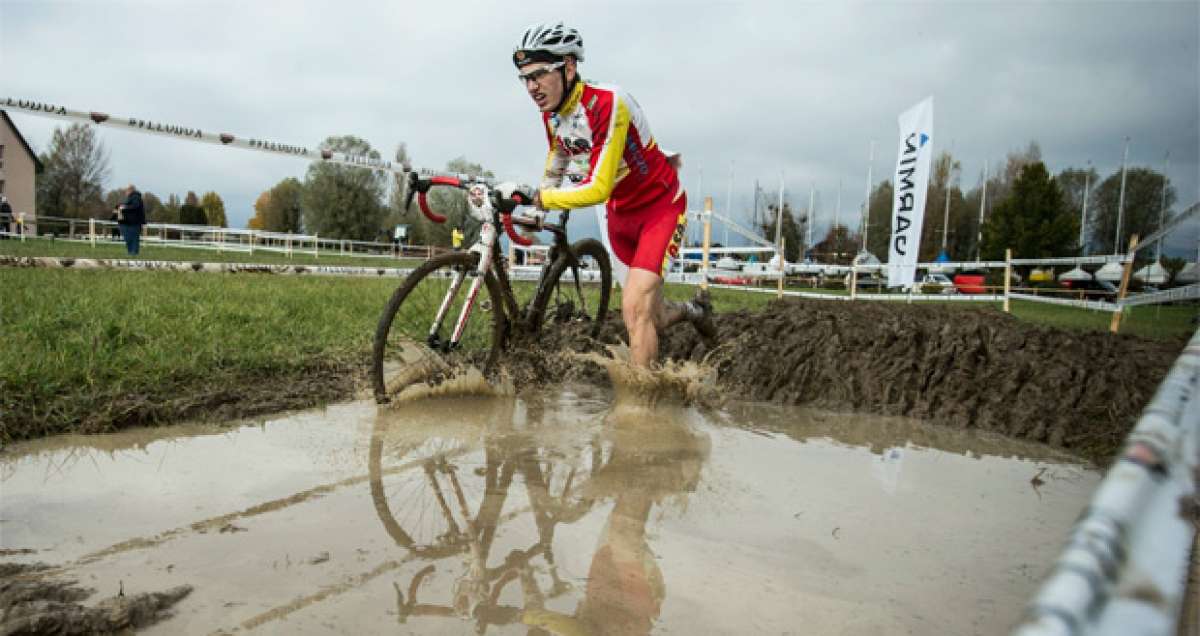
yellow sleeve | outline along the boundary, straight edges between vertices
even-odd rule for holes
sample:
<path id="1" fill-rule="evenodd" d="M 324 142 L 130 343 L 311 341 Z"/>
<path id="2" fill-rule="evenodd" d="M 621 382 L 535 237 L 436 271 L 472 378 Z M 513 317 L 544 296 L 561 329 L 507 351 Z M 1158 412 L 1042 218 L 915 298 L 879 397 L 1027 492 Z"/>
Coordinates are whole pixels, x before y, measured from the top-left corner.
<path id="1" fill-rule="evenodd" d="M 543 189 L 540 193 L 542 206 L 546 209 L 571 209 L 587 207 L 607 201 L 615 185 L 617 171 L 622 158 L 631 118 L 629 110 L 620 98 L 613 95 L 614 106 L 608 119 L 608 126 L 593 133 L 593 153 L 591 159 L 591 173 L 588 179 L 577 187 L 571 188 Z"/>

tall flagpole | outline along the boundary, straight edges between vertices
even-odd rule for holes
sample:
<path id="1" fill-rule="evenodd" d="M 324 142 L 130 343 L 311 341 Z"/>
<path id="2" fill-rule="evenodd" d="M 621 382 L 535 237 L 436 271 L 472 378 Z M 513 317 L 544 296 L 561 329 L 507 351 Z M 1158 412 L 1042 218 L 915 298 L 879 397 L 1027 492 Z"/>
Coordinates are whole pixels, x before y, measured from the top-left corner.
<path id="1" fill-rule="evenodd" d="M 981 261 L 982 241 L 982 230 L 984 222 L 985 205 L 986 201 L 987 187 L 989 175 L 988 170 L 988 163 L 985 159 L 983 180 L 979 216 L 979 220 L 977 232 L 977 262 Z"/>
<path id="2" fill-rule="evenodd" d="M 1157 229 L 1163 228 L 1165 223 L 1166 195 L 1167 179 L 1167 173 L 1169 170 L 1169 162 L 1170 154 L 1168 150 L 1166 154 L 1163 174 L 1162 179 L 1161 200 L 1160 207 L 1160 221 Z M 1156 247 L 1156 257 L 1155 262 L 1161 264 L 1162 239 L 1160 237 Z"/>
<path id="3" fill-rule="evenodd" d="M 813 230 L 815 226 L 815 184 L 810 184 L 810 198 L 808 218 L 807 229 L 807 239 L 806 244 L 809 250 L 813 249 Z"/>
<path id="4" fill-rule="evenodd" d="M 732 202 L 732 193 L 734 173 L 734 161 L 731 159 L 729 179 L 727 190 L 727 199 L 725 209 L 726 219 L 733 219 Z M 723 221 L 724 231 L 724 247 L 729 248 L 729 226 L 728 221 Z"/>
<path id="5" fill-rule="evenodd" d="M 1120 253 L 1120 240 L 1123 221 L 1123 209 L 1126 185 L 1127 163 L 1128 153 L 1130 141 L 1130 137 L 1127 136 L 1125 146 L 1122 163 L 1122 173 L 1118 209 L 1118 216 L 1114 241 L 1114 254 Z"/>
<path id="6" fill-rule="evenodd" d="M 870 202 L 872 187 L 872 175 L 875 144 L 874 139 L 870 143 L 866 196 L 864 203 L 862 241 L 861 251 L 866 251 L 868 248 L 869 220 L 870 212 Z"/>
<path id="7" fill-rule="evenodd" d="M 1086 256 L 1085 230 L 1087 214 L 1090 183 L 1091 160 L 1088 160 L 1087 169 L 1085 173 L 1085 183 L 1083 201 L 1081 209 L 1080 235 L 1079 240 L 1081 256 Z"/>
<path id="8" fill-rule="evenodd" d="M 786 260 L 781 248 L 782 238 L 782 224 L 784 193 L 784 174 L 781 170 L 780 178 L 779 201 L 777 213 L 777 217 L 775 243 L 777 251 L 781 260 L 781 267 Z"/>

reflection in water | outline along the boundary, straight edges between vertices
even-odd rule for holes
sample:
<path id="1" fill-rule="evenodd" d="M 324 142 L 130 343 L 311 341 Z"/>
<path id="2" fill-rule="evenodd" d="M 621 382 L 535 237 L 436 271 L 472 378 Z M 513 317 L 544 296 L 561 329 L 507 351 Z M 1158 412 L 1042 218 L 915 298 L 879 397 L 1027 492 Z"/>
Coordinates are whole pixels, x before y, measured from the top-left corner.
<path id="1" fill-rule="evenodd" d="M 396 543 L 427 563 L 404 585 L 394 584 L 400 621 L 419 616 L 457 617 L 473 622 L 478 634 L 490 625 L 522 623 L 556 634 L 647 634 L 659 614 L 665 591 L 664 579 L 646 539 L 646 524 L 655 506 L 682 500 L 695 490 L 711 447 L 707 436 L 689 428 L 687 407 L 657 399 L 652 411 L 644 401 L 625 396 L 606 413 L 592 412 L 589 422 L 570 424 L 543 416 L 555 407 L 541 400 L 487 399 L 441 403 L 426 400 L 417 408 L 381 409 L 371 438 L 369 463 L 372 500 L 382 524 Z M 574 611 L 555 611 L 548 604 L 576 590 L 559 575 L 554 553 L 554 533 L 559 524 L 573 524 L 601 505 L 612 505 L 601 530 L 582 594 Z M 510 549 L 504 557 L 493 553 L 499 526 L 520 516 L 531 516 L 537 531 L 534 544 Z M 462 560 L 445 601 L 428 603 L 419 598 L 441 565 L 457 556 Z M 515 498 L 514 482 L 524 483 L 523 506 L 513 511 L 504 504 Z M 500 602 L 514 582 L 508 598 L 519 594 L 519 603 Z M 447 436 L 447 421 L 456 423 Z"/>

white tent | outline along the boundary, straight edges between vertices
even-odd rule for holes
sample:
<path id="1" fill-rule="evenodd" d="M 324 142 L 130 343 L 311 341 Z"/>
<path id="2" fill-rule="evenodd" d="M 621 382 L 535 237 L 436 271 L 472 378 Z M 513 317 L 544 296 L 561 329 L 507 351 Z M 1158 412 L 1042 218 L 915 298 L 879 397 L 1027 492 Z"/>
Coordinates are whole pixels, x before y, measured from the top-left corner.
<path id="1" fill-rule="evenodd" d="M 1200 282 L 1200 268 L 1196 262 L 1187 263 L 1175 277 L 1174 282 L 1178 284 L 1191 284 Z"/>
<path id="2" fill-rule="evenodd" d="M 860 266 L 878 266 L 882 265 L 881 261 L 873 254 L 865 250 L 859 252 L 855 257 L 853 263 Z"/>
<path id="3" fill-rule="evenodd" d="M 715 264 L 716 269 L 735 271 L 741 271 L 742 268 L 741 263 L 729 256 L 725 256 L 717 260 Z"/>
<path id="4" fill-rule="evenodd" d="M 1120 263 L 1114 262 L 1110 262 L 1101 267 L 1094 275 L 1096 279 L 1111 282 L 1119 282 L 1123 276 L 1124 266 Z"/>
<path id="5" fill-rule="evenodd" d="M 1154 262 L 1138 270 L 1133 274 L 1134 278 L 1148 285 L 1163 285 L 1168 281 L 1169 277 L 1168 273 L 1159 262 Z"/>
<path id="6" fill-rule="evenodd" d="M 1077 266 L 1075 268 L 1057 276 L 1059 281 L 1088 281 L 1093 279 L 1092 275 L 1081 268 L 1081 267 Z"/>

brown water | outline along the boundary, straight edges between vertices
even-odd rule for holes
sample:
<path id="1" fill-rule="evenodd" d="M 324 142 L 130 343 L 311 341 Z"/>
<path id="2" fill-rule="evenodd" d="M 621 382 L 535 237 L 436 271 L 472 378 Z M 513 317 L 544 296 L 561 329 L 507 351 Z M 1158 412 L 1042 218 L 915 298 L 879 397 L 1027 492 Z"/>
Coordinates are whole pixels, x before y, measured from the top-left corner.
<path id="1" fill-rule="evenodd" d="M 247 425 L 222 428 L 180 426 L 99 436 L 58 438 L 10 447 L 0 454 L 0 550 L 33 550 L 5 560 L 50 563 L 105 597 L 193 584 L 195 591 L 175 606 L 175 616 L 147 630 L 163 634 L 253 630 L 280 633 L 525 633 L 532 624 L 560 634 L 619 633 L 741 634 L 746 633 L 1002 633 L 1017 620 L 1099 477 L 1050 448 L 902 420 L 739 403 L 714 411 L 668 404 L 612 407 L 613 395 L 581 385 L 529 397 L 435 397 L 385 409 L 359 401 Z"/>

